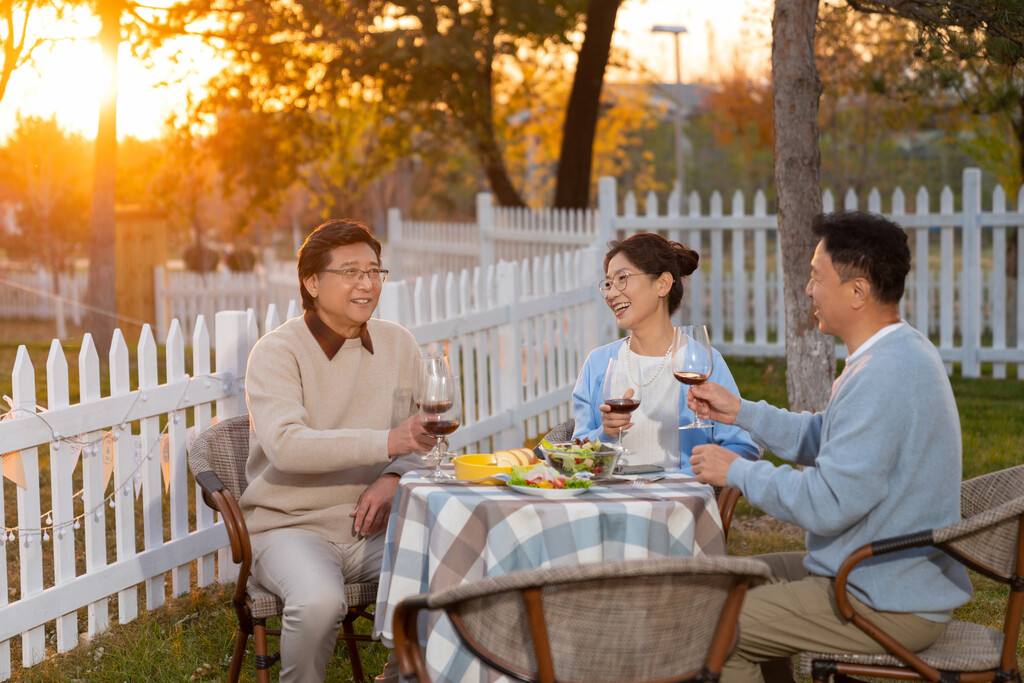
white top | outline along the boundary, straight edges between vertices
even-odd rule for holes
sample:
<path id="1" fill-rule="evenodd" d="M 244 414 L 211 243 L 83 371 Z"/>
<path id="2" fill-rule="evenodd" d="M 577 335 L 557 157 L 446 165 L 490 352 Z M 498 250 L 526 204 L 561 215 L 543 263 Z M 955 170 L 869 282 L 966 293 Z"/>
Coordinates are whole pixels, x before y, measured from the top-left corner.
<path id="1" fill-rule="evenodd" d="M 900 322 L 889 325 L 880 329 L 866 341 L 853 353 L 847 357 L 846 362 L 848 363 L 867 351 L 873 345 L 889 334 L 900 328 L 905 322 L 901 320 Z"/>
<path id="2" fill-rule="evenodd" d="M 632 362 L 633 376 L 646 383 L 657 373 L 655 379 L 641 390 L 641 406 L 630 415 L 634 426 L 623 434 L 622 443 L 628 452 L 619 460 L 623 464 L 656 464 L 668 469 L 678 469 L 680 465 L 679 416 L 680 384 L 672 375 L 670 362 L 662 356 L 652 357 L 628 353 L 624 343 L 619 350 L 619 363 Z"/>

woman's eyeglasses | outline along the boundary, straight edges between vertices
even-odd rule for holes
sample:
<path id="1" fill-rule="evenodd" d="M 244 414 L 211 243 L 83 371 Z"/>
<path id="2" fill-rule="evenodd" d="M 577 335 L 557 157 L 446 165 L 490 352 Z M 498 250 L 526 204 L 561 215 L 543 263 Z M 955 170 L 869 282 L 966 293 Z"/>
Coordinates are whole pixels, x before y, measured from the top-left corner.
<path id="1" fill-rule="evenodd" d="M 628 278 L 637 275 L 651 275 L 648 273 L 618 273 L 612 278 L 605 278 L 600 281 L 598 285 L 598 289 L 603 292 L 610 290 L 613 285 L 619 291 L 624 291 L 628 283 Z"/>

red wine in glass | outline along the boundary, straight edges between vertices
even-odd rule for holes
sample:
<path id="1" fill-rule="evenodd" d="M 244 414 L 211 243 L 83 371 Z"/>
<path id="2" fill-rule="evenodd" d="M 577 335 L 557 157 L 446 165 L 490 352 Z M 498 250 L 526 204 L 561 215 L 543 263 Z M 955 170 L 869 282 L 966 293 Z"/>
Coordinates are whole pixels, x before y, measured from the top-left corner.
<path id="1" fill-rule="evenodd" d="M 684 385 L 694 386 L 702 384 L 710 379 L 714 366 L 714 354 L 706 328 L 703 324 L 678 327 L 675 331 L 672 355 L 672 368 L 673 376 Z M 713 425 L 699 420 L 695 413 L 694 420 L 689 424 L 681 426 L 680 429 L 706 428 Z"/>
<path id="2" fill-rule="evenodd" d="M 639 399 L 631 398 L 611 398 L 606 400 L 606 404 L 610 407 L 612 412 L 621 413 L 631 413 L 639 407 L 641 402 Z"/>
<path id="3" fill-rule="evenodd" d="M 674 372 L 673 375 L 678 381 L 689 386 L 701 385 L 709 379 L 710 375 L 707 375 L 695 372 Z"/>
<path id="4" fill-rule="evenodd" d="M 450 434 L 457 430 L 460 424 L 459 420 L 451 419 L 446 419 L 439 417 L 437 418 L 431 418 L 423 419 L 422 422 L 425 431 L 435 436 L 445 436 Z"/>

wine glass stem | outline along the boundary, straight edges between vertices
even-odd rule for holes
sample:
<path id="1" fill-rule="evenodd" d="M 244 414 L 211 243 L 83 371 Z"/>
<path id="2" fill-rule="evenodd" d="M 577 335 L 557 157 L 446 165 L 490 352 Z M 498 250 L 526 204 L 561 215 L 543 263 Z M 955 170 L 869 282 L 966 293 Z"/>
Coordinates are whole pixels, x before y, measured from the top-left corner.
<path id="1" fill-rule="evenodd" d="M 441 445 L 444 437 L 436 437 L 437 441 L 435 448 L 435 470 L 434 474 L 435 478 L 440 478 L 442 474 L 441 469 L 441 461 L 443 458 L 443 450 Z"/>

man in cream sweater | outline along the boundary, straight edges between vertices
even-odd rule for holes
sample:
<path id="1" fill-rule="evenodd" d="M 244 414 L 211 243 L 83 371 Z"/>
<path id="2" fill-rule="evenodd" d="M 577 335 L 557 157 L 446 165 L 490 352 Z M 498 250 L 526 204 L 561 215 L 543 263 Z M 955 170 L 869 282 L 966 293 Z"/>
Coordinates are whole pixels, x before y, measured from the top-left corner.
<path id="1" fill-rule="evenodd" d="M 788 657 L 803 650 L 882 653 L 883 647 L 837 613 L 832 580 L 848 555 L 863 544 L 946 525 L 960 520 L 961 438 L 957 408 L 941 358 L 929 339 L 900 319 L 899 306 L 911 260 L 906 234 L 899 226 L 879 216 L 860 212 L 842 212 L 819 216 L 812 227 L 819 238 L 806 291 L 813 300 L 820 331 L 841 338 L 849 353 L 844 369 L 834 383 L 824 412 L 798 414 L 741 399 L 717 384 L 691 388 L 687 403 L 703 418 L 742 426 L 760 444 L 782 459 L 805 466 L 801 469 L 736 458 L 735 454 L 715 446 L 696 447 L 691 462 L 695 476 L 707 484 L 737 486 L 755 507 L 805 529 L 807 553 L 764 556 L 780 581 L 750 590 L 741 611 L 739 643 L 722 672 L 722 683 L 791 678 Z M 854 608 L 914 652 L 928 647 L 942 632 L 954 609 L 970 599 L 972 590 L 964 567 L 940 551 L 926 548 L 902 551 L 859 565 L 848 577 Z"/>
<path id="2" fill-rule="evenodd" d="M 255 579 L 283 599 L 280 681 L 323 681 L 347 607 L 344 595 L 345 582 L 375 581 L 379 575 L 388 516 L 400 475 L 420 465 L 417 459 L 398 457 L 433 446 L 434 438 L 423 430 L 413 405 L 411 385 L 420 351 L 414 337 L 400 325 L 371 318 L 388 272 L 381 268 L 380 245 L 365 226 L 355 221 L 333 220 L 322 224 L 309 236 L 299 252 L 298 273 L 305 316 L 288 321 L 259 340 L 249 358 L 245 385 L 252 427 L 246 472 L 249 484 L 240 502 L 252 538 Z M 397 680 L 397 671 L 388 665 L 387 680 Z"/>

